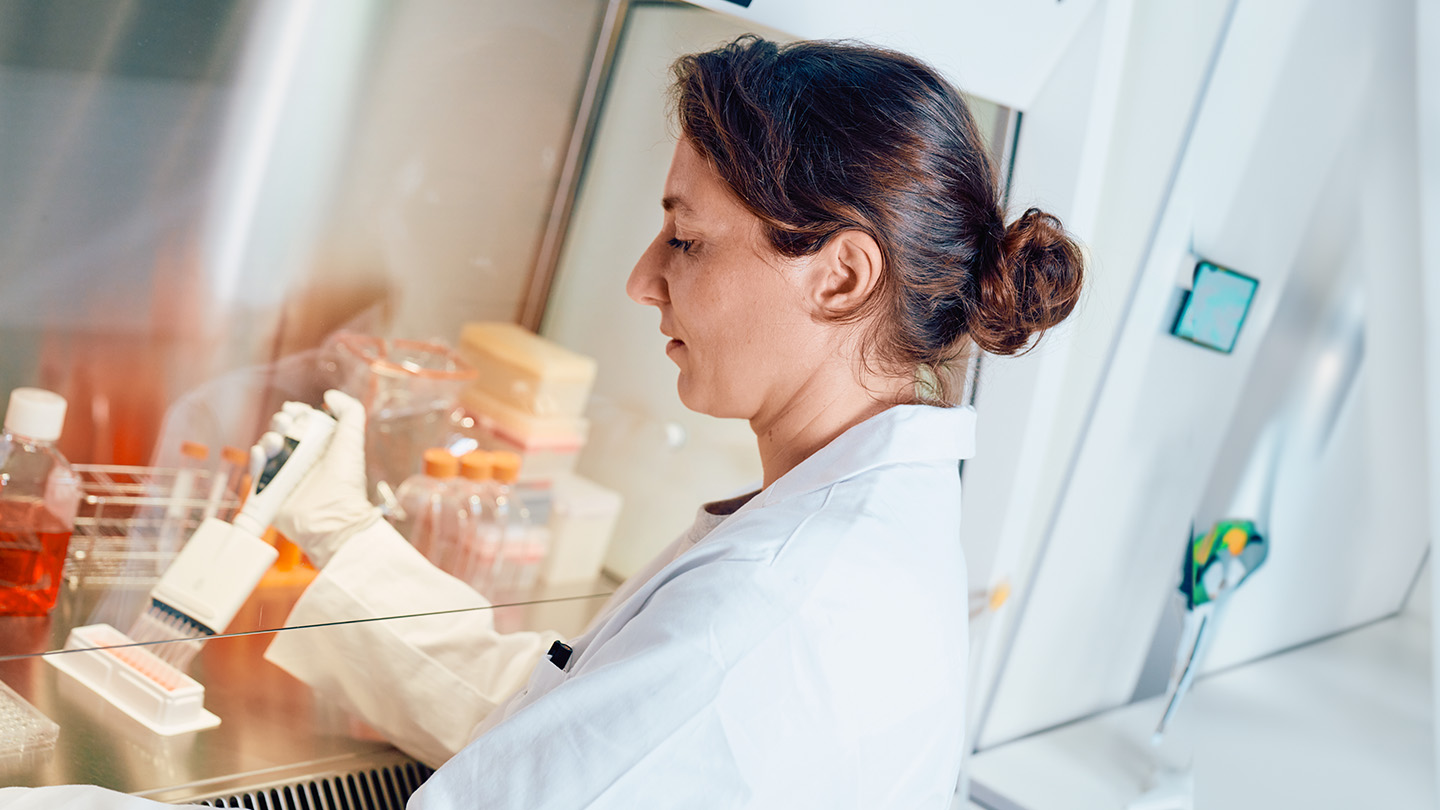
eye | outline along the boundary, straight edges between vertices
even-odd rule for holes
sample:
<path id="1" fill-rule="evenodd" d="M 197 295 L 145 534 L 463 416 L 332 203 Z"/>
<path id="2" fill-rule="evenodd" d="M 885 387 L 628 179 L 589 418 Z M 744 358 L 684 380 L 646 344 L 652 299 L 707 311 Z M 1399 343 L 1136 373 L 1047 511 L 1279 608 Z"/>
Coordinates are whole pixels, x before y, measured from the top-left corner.
<path id="1" fill-rule="evenodd" d="M 666 243 L 673 249 L 678 250 L 683 253 L 688 253 L 691 249 L 693 245 L 693 240 L 682 240 L 671 238 Z"/>

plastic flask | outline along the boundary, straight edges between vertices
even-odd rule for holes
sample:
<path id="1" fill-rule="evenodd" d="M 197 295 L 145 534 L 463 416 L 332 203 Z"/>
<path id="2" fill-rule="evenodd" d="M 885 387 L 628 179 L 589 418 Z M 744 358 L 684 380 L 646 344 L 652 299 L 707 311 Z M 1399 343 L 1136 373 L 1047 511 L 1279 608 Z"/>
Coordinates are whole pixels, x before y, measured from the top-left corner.
<path id="1" fill-rule="evenodd" d="M 219 517 L 226 520 L 232 520 L 242 497 L 248 489 L 248 452 L 239 448 L 227 445 L 222 448 L 220 466 L 215 472 L 212 478 L 202 520 Z"/>
<path id="2" fill-rule="evenodd" d="M 159 551 L 172 553 L 178 550 L 193 529 L 191 525 L 191 510 L 197 497 L 196 484 L 206 470 L 209 448 L 204 444 L 184 440 L 180 447 L 181 461 L 177 469 L 173 486 L 166 501 L 166 507 L 160 532 Z"/>
<path id="3" fill-rule="evenodd" d="M 54 607 L 80 497 L 79 480 L 62 454 L 53 445 L 61 434 L 67 403 L 59 394 L 35 388 L 18 388 L 11 393 L 0 440 L 0 615 L 45 615 Z"/>
<path id="4" fill-rule="evenodd" d="M 519 454 L 507 451 L 495 451 L 492 456 L 495 485 L 495 503 L 496 521 L 500 533 L 499 544 L 491 578 L 495 599 L 506 600 L 519 597 L 524 578 L 522 568 L 526 557 L 525 548 L 530 523 L 528 510 L 513 490 L 519 474 L 521 462 Z"/>
<path id="5" fill-rule="evenodd" d="M 402 482 L 395 495 L 401 512 L 396 523 L 397 527 L 413 546 L 433 562 L 439 560 L 445 554 L 456 530 L 454 494 L 452 484 L 459 467 L 458 460 L 445 448 L 430 448 L 424 452 L 422 472 L 411 476 Z"/>
<path id="6" fill-rule="evenodd" d="M 440 561 L 441 567 L 482 592 L 489 590 L 491 569 L 497 553 L 500 536 L 500 528 L 496 518 L 496 504 L 492 454 L 484 451 L 471 451 L 460 458 L 461 477 L 457 483 L 459 524 L 453 554 L 448 558 Z"/>

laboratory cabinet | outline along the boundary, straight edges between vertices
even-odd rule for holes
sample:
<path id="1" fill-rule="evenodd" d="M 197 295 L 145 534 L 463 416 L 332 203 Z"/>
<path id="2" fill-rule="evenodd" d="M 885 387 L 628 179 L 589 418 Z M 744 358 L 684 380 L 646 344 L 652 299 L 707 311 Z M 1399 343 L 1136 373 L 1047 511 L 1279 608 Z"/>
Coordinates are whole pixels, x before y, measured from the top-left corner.
<path id="1" fill-rule="evenodd" d="M 0 0 L 0 341 L 0 385 L 53 388 L 73 403 L 61 448 L 75 462 L 157 469 L 177 463 L 177 411 L 210 393 L 192 424 L 243 445 L 260 432 L 271 401 L 292 389 L 286 363 L 315 356 L 337 332 L 454 344 L 472 321 L 515 322 L 595 361 L 576 470 L 624 499 L 601 579 L 550 587 L 536 604 L 497 611 L 503 626 L 578 633 L 612 588 L 690 522 L 696 504 L 742 490 L 761 477 L 747 426 L 690 414 L 679 401 L 652 313 L 627 301 L 624 280 L 662 220 L 658 198 L 675 139 L 664 95 L 673 58 L 751 32 L 773 38 L 852 37 L 911 52 L 934 63 L 965 92 L 1007 189 L 1011 218 L 1033 203 L 1055 213 L 1086 246 L 1088 287 L 1073 319 L 1019 358 L 974 358 L 962 397 L 978 409 L 978 454 L 962 466 L 966 589 L 992 598 L 972 622 L 966 741 L 968 758 L 955 805 L 1000 810 L 1064 808 L 1429 807 L 1437 802 L 1429 548 L 1436 529 L 1440 438 L 1440 112 L 1440 11 L 1413 0 L 1204 0 L 1179 6 L 1130 0 L 904 1 L 416 0 L 143 0 L 94 6 Z M 133 619 L 159 571 L 117 577 L 85 567 L 73 571 L 49 617 L 0 617 L 0 679 L 60 726 L 53 750 L 0 760 L 0 784 L 95 783 L 168 801 L 301 789 L 348 796 L 357 806 L 397 807 L 428 771 L 261 657 L 274 633 L 326 633 L 326 628 L 280 628 L 308 573 L 275 575 L 247 602 L 229 636 L 210 640 L 191 668 L 218 727 L 160 736 L 47 663 L 76 626 Z M 1222 520 L 1253 520 L 1268 547 L 1264 564 L 1229 595 L 1166 734 L 1153 743 L 1188 625 L 1178 597 L 1186 546 Z M 1203 266 L 1226 268 L 1255 284 L 1222 350 L 1172 334 Z"/>
<path id="2" fill-rule="evenodd" d="M 1437 801 L 1429 553 L 1435 530 L 1435 353 L 1425 325 L 1435 319 L 1433 234 L 1419 220 L 1435 201 L 1436 186 L 1419 179 L 1433 158 L 1434 70 L 1424 55 L 1437 32 L 1427 4 L 1227 1 L 1196 5 L 1185 21 L 1135 3 L 1118 87 L 1114 145 L 1092 239 L 1093 298 L 1056 357 L 1025 386 L 982 376 L 976 407 L 1042 391 L 1066 403 L 1045 444 L 1019 461 L 1007 496 L 1027 495 L 1029 510 L 972 508 L 1004 538 L 995 557 L 1016 581 L 1017 596 L 996 618 L 981 658 L 970 774 L 974 799 L 991 807 L 1433 807 Z M 1255 521 L 1269 552 L 1210 618 L 1194 680 L 1157 745 L 1152 741 L 1189 648 L 1180 590 L 1187 546 L 1227 519 Z M 1208 265 L 1230 268 L 1259 283 L 1228 353 L 1172 334 L 1199 271 Z"/>

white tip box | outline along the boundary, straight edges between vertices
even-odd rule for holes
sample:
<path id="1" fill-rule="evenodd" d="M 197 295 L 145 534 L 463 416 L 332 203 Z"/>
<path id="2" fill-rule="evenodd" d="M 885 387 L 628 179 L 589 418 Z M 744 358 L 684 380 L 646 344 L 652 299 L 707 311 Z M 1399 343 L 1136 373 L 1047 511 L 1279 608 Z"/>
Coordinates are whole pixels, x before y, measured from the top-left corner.
<path id="1" fill-rule="evenodd" d="M 554 506 L 551 521 L 551 547 L 543 568 L 542 579 L 550 584 L 593 581 L 599 574 L 622 506 L 622 495 L 580 476 L 568 475 L 555 478 L 553 485 Z"/>

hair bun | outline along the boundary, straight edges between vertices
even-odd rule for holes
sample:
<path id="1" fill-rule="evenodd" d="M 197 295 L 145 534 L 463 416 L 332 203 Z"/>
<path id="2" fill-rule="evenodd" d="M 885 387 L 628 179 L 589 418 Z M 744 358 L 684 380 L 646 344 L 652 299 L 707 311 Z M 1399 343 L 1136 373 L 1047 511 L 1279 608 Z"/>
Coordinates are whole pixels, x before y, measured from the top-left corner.
<path id="1" fill-rule="evenodd" d="M 1079 297 L 1083 273 L 1083 258 L 1077 243 L 1067 234 L 1058 218 L 1036 208 L 1031 208 L 1004 230 L 998 263 L 982 272 L 979 279 L 980 294 L 977 309 L 971 323 L 970 335 L 982 349 L 993 354 L 1010 355 L 1022 351 L 1034 336 L 1060 323 L 1073 309 Z"/>

